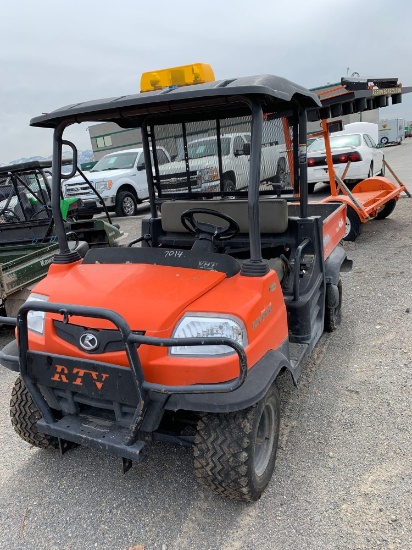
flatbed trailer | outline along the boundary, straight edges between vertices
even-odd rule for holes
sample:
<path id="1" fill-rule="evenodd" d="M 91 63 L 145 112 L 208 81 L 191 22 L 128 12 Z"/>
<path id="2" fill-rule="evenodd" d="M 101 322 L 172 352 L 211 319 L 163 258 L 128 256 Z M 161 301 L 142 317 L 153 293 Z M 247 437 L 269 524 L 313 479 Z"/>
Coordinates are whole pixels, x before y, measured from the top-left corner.
<path id="1" fill-rule="evenodd" d="M 350 164 L 349 160 L 341 178 L 337 175 L 334 169 L 330 144 L 328 128 L 326 120 L 322 120 L 322 132 L 317 134 L 322 136 L 325 142 L 326 158 L 331 192 L 331 196 L 327 197 L 321 201 L 322 203 L 339 202 L 346 204 L 347 208 L 346 228 L 344 236 L 344 240 L 355 241 L 361 230 L 361 225 L 373 219 L 380 220 L 384 219 L 392 213 L 401 194 L 405 193 L 409 198 L 411 196 L 406 186 L 399 180 L 385 159 L 383 162 L 386 168 L 394 176 L 396 183 L 383 176 L 376 176 L 368 178 L 358 183 L 351 189 L 344 183 L 345 175 Z"/>

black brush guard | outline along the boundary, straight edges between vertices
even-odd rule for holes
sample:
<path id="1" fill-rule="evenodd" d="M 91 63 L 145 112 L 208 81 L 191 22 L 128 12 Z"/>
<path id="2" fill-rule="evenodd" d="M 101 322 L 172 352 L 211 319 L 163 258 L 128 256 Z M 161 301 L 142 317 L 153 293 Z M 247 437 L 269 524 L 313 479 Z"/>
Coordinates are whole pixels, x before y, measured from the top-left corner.
<path id="1" fill-rule="evenodd" d="M 20 308 L 17 319 L 5 317 L 0 318 L 1 323 L 18 326 L 19 364 L 21 376 L 42 417 L 37 424 L 39 431 L 58 438 L 62 452 L 66 441 L 72 442 L 107 451 L 120 456 L 127 460 L 141 460 L 141 453 L 144 443 L 137 440 L 139 428 L 142 422 L 152 392 L 168 395 L 174 394 L 225 393 L 234 391 L 244 383 L 247 375 L 247 358 L 243 347 L 230 338 L 157 338 L 134 334 L 123 317 L 111 310 L 92 307 L 35 301 L 28 301 Z M 61 315 L 64 322 L 68 323 L 70 316 L 88 317 L 104 319 L 112 323 L 120 332 L 130 368 L 97 361 L 82 359 L 61 355 L 30 351 L 28 345 L 28 328 L 27 315 L 29 311 L 46 312 Z M 177 346 L 224 345 L 233 348 L 239 358 L 239 374 L 237 378 L 227 382 L 214 384 L 201 384 L 186 386 L 167 386 L 146 381 L 135 344 L 168 347 Z M 68 373 L 76 373 L 77 378 L 66 389 L 73 389 L 73 385 L 92 397 L 103 398 L 119 397 L 119 391 L 123 393 L 122 398 L 129 404 L 135 400 L 135 412 L 129 428 L 123 429 L 114 425 L 103 431 L 76 415 L 70 415 L 57 419 L 38 386 L 60 387 L 58 383 L 51 380 L 67 380 Z M 107 386 L 108 395 L 101 389 L 110 375 L 115 383 Z M 9 361 L 18 360 L 8 356 Z"/>

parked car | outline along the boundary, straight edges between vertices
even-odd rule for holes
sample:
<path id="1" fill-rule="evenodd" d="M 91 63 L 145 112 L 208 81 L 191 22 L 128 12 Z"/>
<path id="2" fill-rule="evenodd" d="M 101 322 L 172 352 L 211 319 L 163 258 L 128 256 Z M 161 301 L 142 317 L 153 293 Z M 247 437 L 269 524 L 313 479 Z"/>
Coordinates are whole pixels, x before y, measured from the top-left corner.
<path id="1" fill-rule="evenodd" d="M 250 147 L 251 134 L 247 133 L 222 134 L 221 147 L 223 191 L 230 192 L 246 189 L 249 181 Z M 187 149 L 192 191 L 205 192 L 218 190 L 220 186 L 218 146 L 216 136 L 193 140 L 187 144 Z M 286 184 L 287 168 L 285 145 L 275 143 L 262 144 L 260 178 L 262 182 L 268 182 L 282 186 Z M 163 188 L 171 191 L 182 192 L 187 189 L 188 174 L 184 151 L 172 162 L 160 167 Z"/>
<path id="2" fill-rule="evenodd" d="M 148 198 L 148 188 L 145 167 L 145 162 L 143 149 L 139 148 L 110 153 L 99 160 L 96 164 L 87 174 L 87 178 L 101 196 L 108 210 L 114 210 L 117 216 L 132 216 L 137 214 L 137 204 Z M 96 213 L 104 210 L 99 198 L 81 176 L 76 176 L 63 182 L 63 197 L 80 197 L 84 206 L 79 211 L 79 218 L 85 218 L 91 217 Z M 160 165 L 171 162 L 169 154 L 162 146 L 157 148 L 158 161 Z"/>
<path id="3" fill-rule="evenodd" d="M 376 175 L 384 175 L 385 169 L 383 162 L 384 158 L 383 152 L 376 144 L 370 135 L 365 133 L 348 133 L 343 131 L 334 133 L 330 137 L 330 142 L 332 153 L 332 157 L 335 171 L 338 176 L 342 175 L 349 160 L 352 161 L 345 176 L 345 183 L 354 183 Z M 309 193 L 313 193 L 316 183 L 321 182 L 329 183 L 329 178 L 326 160 L 325 145 L 323 138 L 318 138 L 308 147 L 308 181 Z"/>

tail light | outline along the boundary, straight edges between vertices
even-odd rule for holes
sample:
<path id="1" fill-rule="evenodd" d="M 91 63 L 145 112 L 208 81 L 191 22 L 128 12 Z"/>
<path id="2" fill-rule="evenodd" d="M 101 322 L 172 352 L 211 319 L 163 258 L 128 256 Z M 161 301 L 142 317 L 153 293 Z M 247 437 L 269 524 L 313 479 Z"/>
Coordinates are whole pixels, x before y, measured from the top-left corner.
<path id="1" fill-rule="evenodd" d="M 315 159 L 313 158 L 308 158 L 307 162 L 307 166 L 309 167 L 313 167 L 315 164 Z"/>
<path id="2" fill-rule="evenodd" d="M 353 152 L 351 153 L 338 155 L 334 160 L 334 162 L 339 163 L 347 163 L 348 161 L 353 162 L 361 161 L 362 159 L 359 153 L 357 152 Z"/>
<path id="3" fill-rule="evenodd" d="M 361 156 L 358 152 L 354 152 L 349 154 L 348 158 L 351 162 L 355 162 L 360 161 L 362 160 Z"/>

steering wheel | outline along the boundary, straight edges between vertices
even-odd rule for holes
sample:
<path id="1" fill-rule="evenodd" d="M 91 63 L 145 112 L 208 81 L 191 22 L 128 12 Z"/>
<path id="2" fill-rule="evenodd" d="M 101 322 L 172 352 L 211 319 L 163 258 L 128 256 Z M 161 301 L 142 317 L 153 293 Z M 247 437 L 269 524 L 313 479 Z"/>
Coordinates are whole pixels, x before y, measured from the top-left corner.
<path id="1" fill-rule="evenodd" d="M 6 208 L 0 211 L 0 218 L 4 218 L 5 221 L 16 221 L 20 222 L 21 220 L 19 216 L 11 209 Z"/>
<path id="2" fill-rule="evenodd" d="M 46 205 L 36 212 L 31 216 L 30 220 L 35 220 L 39 218 L 42 219 L 49 219 L 52 215 L 52 208 Z"/>
<path id="3" fill-rule="evenodd" d="M 194 234 L 200 239 L 205 239 L 213 242 L 213 240 L 225 241 L 235 237 L 240 232 L 240 228 L 237 222 L 231 217 L 221 212 L 205 208 L 195 208 L 187 210 L 181 214 L 181 222 L 185 229 Z M 197 221 L 194 216 L 197 214 L 205 214 L 210 215 L 228 222 L 230 224 L 226 227 L 223 227 L 204 222 Z"/>

